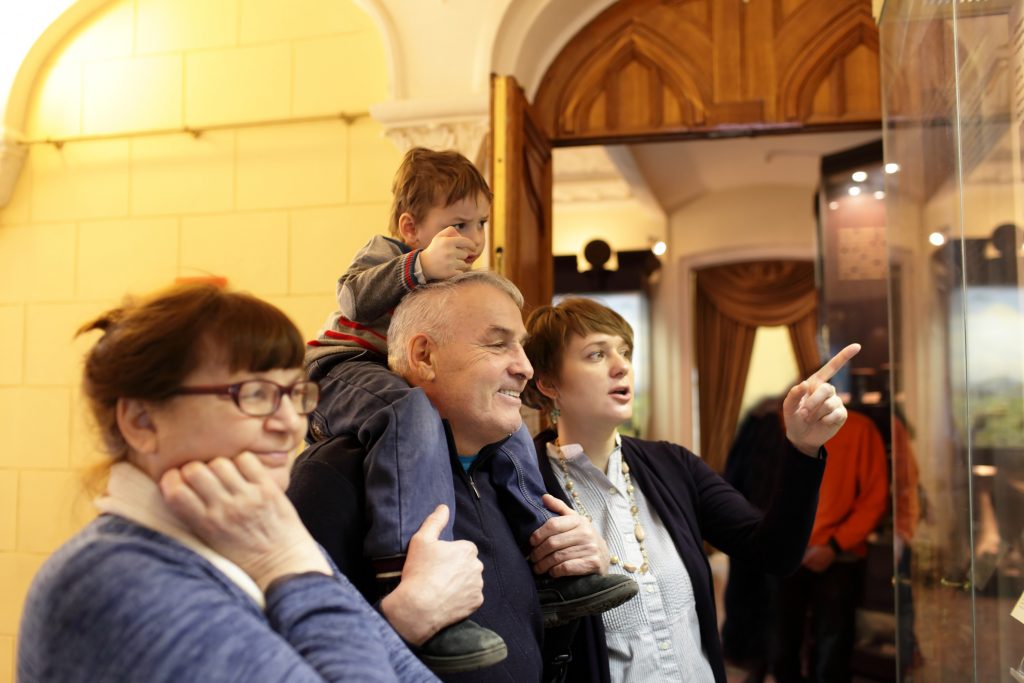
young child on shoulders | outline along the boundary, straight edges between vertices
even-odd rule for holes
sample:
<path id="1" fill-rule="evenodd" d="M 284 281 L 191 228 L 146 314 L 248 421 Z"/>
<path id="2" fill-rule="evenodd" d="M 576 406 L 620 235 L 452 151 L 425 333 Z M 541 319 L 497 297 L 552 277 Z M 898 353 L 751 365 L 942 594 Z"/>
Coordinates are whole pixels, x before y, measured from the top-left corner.
<path id="1" fill-rule="evenodd" d="M 451 541 L 455 507 L 449 446 L 442 420 L 421 389 L 414 389 L 387 368 L 387 333 L 393 310 L 407 293 L 427 282 L 447 279 L 469 270 L 484 251 L 492 194 L 480 172 L 459 152 L 413 148 L 405 156 L 394 178 L 389 236 L 375 235 L 358 253 L 337 284 L 338 306 L 314 341 L 309 342 L 306 358 L 307 372 L 321 387 L 321 401 L 310 417 L 309 440 L 315 442 L 343 434 L 355 434 L 367 453 L 364 469 L 369 530 L 364 543 L 364 555 L 370 559 L 380 585 L 386 590 L 398 584 L 410 538 L 438 504 L 446 504 L 452 513 L 440 539 Z M 497 453 L 492 469 L 507 483 L 508 497 L 517 509 L 504 513 L 523 550 L 529 550 L 529 536 L 553 516 L 540 501 L 545 491 L 530 436 L 524 425 Z M 616 607 L 636 593 L 636 584 L 619 576 L 591 575 L 561 578 L 538 577 L 546 627 Z M 446 628 L 420 648 L 420 657 L 438 673 L 493 665 L 505 657 L 505 647 L 499 635 L 466 619 Z"/>

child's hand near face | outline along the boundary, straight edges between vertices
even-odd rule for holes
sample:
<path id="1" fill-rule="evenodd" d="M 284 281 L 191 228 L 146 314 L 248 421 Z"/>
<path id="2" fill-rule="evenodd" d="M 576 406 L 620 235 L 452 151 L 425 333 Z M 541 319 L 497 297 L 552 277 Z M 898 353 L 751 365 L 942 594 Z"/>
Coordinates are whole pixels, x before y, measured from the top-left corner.
<path id="1" fill-rule="evenodd" d="M 473 262 L 466 259 L 474 252 L 475 243 L 469 238 L 461 235 L 454 226 L 449 226 L 434 236 L 430 243 L 419 256 L 423 272 L 428 281 L 442 280 L 451 278 L 459 273 L 469 271 Z"/>

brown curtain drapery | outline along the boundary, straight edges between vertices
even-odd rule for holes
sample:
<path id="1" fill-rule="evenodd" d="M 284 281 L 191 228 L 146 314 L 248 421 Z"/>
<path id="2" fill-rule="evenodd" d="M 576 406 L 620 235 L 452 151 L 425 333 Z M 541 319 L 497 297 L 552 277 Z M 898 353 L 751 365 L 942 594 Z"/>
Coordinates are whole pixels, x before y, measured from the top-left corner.
<path id="1" fill-rule="evenodd" d="M 698 270 L 696 274 L 696 311 L 695 330 L 699 384 L 701 453 L 707 463 L 717 471 L 721 471 L 736 428 L 756 331 L 759 326 L 787 326 L 801 373 L 806 377 L 819 367 L 819 359 L 816 340 L 817 320 L 817 300 L 813 264 L 805 261 L 759 261 L 731 264 Z"/>

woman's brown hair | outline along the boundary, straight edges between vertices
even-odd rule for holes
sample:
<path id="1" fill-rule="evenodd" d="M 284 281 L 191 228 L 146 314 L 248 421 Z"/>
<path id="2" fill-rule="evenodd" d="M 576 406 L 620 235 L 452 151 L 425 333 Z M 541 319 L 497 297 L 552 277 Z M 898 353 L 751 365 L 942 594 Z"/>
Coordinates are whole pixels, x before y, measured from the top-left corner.
<path id="1" fill-rule="evenodd" d="M 158 401 L 168 399 L 188 375 L 205 362 L 223 362 L 232 373 L 244 370 L 259 372 L 280 368 L 296 368 L 302 365 L 304 345 L 301 335 L 289 318 L 274 306 L 247 294 L 228 291 L 213 284 L 178 284 L 139 300 L 129 300 L 81 327 L 76 335 L 99 329 L 103 334 L 85 357 L 83 376 L 83 390 L 109 453 L 116 461 L 125 458 L 128 448 L 117 426 L 116 407 L 119 397 Z"/>
<path id="2" fill-rule="evenodd" d="M 564 354 L 571 335 L 583 337 L 593 333 L 601 333 L 621 337 L 631 350 L 633 346 L 633 330 L 623 317 L 613 310 L 591 299 L 579 297 L 572 297 L 563 300 L 555 306 L 543 306 L 536 309 L 529 315 L 526 324 L 528 336 L 524 349 L 534 369 L 534 379 L 530 380 L 523 395 L 524 402 L 533 407 L 548 412 L 553 408 L 552 402 L 537 389 L 535 379 L 540 378 L 549 380 L 558 379 Z"/>

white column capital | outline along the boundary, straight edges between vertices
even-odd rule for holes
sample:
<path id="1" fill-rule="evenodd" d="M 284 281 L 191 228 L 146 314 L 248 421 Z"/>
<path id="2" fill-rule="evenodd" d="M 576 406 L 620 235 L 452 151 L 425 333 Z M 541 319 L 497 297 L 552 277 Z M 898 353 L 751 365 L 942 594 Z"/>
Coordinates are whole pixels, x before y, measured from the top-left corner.
<path id="1" fill-rule="evenodd" d="M 479 163 L 482 145 L 490 126 L 489 98 L 485 96 L 465 96 L 441 100 L 395 100 L 374 105 L 370 109 L 371 116 L 383 125 L 385 134 L 403 153 L 414 146 L 421 146 L 433 149 L 455 149 L 472 161 Z"/>

